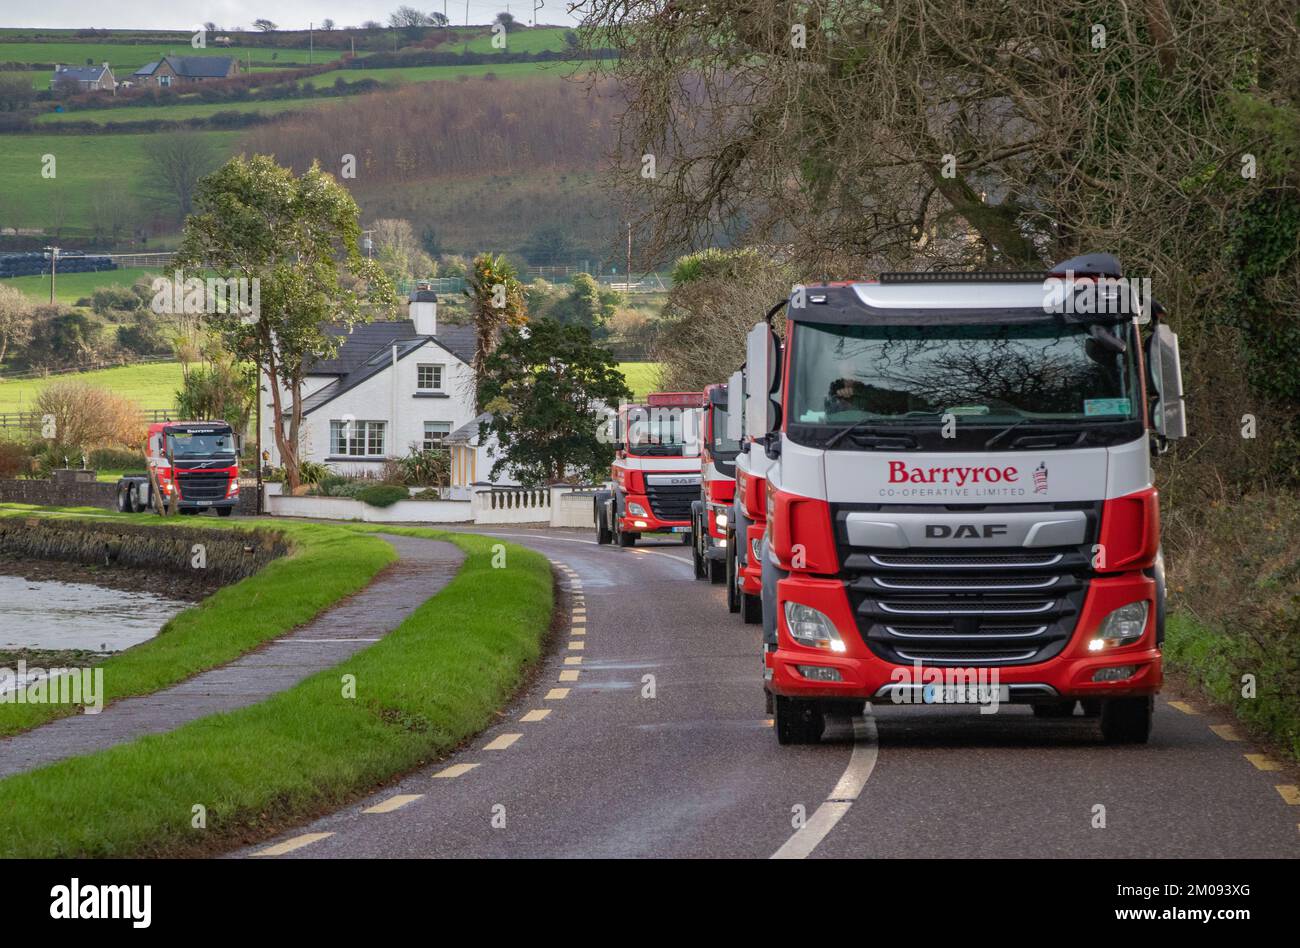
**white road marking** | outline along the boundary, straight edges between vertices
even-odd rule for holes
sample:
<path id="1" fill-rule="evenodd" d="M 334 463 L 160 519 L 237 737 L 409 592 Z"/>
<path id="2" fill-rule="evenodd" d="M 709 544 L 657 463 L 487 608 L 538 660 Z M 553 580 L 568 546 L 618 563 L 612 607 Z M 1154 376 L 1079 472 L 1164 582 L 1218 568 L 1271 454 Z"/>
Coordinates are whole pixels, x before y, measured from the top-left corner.
<path id="1" fill-rule="evenodd" d="M 512 538 L 521 538 L 545 541 L 580 543 L 590 545 L 599 545 L 593 540 L 586 540 L 564 537 L 550 537 L 533 534 L 519 534 L 478 531 L 472 532 L 479 535 L 497 536 Z M 688 558 L 677 556 L 660 551 L 642 549 L 640 552 L 667 558 L 688 567 L 692 564 Z"/>
<path id="2" fill-rule="evenodd" d="M 856 716 L 852 719 L 855 741 L 849 762 L 839 780 L 826 799 L 811 816 L 803 827 L 795 832 L 770 858 L 777 859 L 800 859 L 808 857 L 847 812 L 858 797 L 874 769 L 878 756 L 877 728 L 869 703 L 862 716 Z"/>

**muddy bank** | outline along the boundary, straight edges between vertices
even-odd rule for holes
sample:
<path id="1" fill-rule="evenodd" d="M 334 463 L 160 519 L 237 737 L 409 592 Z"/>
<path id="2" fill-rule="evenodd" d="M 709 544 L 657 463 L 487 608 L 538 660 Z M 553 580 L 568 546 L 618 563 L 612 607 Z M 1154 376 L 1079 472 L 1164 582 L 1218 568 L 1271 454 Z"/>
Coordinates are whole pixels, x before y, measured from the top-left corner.
<path id="1" fill-rule="evenodd" d="M 279 531 L 211 529 L 105 521 L 44 518 L 0 518 L 0 560 L 7 564 L 2 571 L 27 578 L 93 583 L 131 591 L 146 591 L 171 597 L 170 586 L 187 599 L 201 598 L 217 588 L 246 578 L 288 551 L 288 543 Z M 25 570 L 58 570 L 60 564 L 78 569 L 75 573 L 31 575 Z"/>
<path id="2" fill-rule="evenodd" d="M 63 561 L 22 559 L 0 553 L 0 575 L 14 576 L 33 581 L 56 581 L 68 583 L 84 583 L 127 592 L 146 592 L 170 599 L 194 602 L 201 600 L 226 584 L 219 577 L 202 570 L 193 570 L 185 574 L 168 571 L 156 571 Z"/>

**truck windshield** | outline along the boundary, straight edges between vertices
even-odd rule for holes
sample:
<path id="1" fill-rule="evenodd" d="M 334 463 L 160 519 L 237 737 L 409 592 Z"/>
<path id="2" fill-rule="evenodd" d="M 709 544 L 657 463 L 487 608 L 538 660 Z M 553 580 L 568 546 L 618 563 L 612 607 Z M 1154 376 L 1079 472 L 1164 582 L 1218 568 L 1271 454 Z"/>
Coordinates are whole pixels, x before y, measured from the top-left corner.
<path id="1" fill-rule="evenodd" d="M 712 408 L 712 439 L 710 449 L 715 456 L 732 457 L 738 454 L 740 446 L 738 442 L 727 437 L 728 408 L 724 406 L 714 404 Z"/>
<path id="2" fill-rule="evenodd" d="M 924 432 L 955 418 L 957 427 L 1029 427 L 1136 422 L 1141 408 L 1131 324 L 1110 330 L 1128 344 L 1123 354 L 1095 339 L 1086 326 L 1075 324 L 899 327 L 893 326 L 835 326 L 801 323 L 794 328 L 790 390 L 789 424 L 833 428 L 856 425 Z"/>
<path id="3" fill-rule="evenodd" d="M 627 413 L 627 454 L 641 456 L 689 456 L 698 454 L 699 421 L 700 409 L 645 407 L 635 407 Z"/>
<path id="4" fill-rule="evenodd" d="M 170 432 L 169 437 L 172 457 L 176 459 L 209 459 L 213 458 L 234 459 L 235 453 L 232 434 L 228 432 L 200 434 L 184 432 Z"/>

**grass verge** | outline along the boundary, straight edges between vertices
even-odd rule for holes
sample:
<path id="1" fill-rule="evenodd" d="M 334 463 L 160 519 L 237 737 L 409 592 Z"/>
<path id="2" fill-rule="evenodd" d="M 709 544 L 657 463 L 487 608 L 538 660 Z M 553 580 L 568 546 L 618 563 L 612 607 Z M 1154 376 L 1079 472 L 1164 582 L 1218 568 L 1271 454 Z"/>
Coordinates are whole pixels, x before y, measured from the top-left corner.
<path id="1" fill-rule="evenodd" d="M 381 527 L 386 532 L 449 540 L 463 549 L 467 557 L 458 576 L 379 643 L 257 705 L 195 721 L 176 730 L 0 781 L 0 856 L 145 856 L 195 854 L 262 838 L 287 824 L 339 805 L 451 749 L 484 727 L 517 687 L 540 652 L 551 614 L 553 592 L 549 564 L 542 555 L 505 543 L 505 564 L 497 569 L 500 539 L 411 528 Z M 193 828 L 195 804 L 206 809 L 206 829 Z M 346 696 L 343 676 L 355 676 L 355 697 Z"/>
<path id="2" fill-rule="evenodd" d="M 378 538 L 341 527 L 274 521 L 273 527 L 287 535 L 292 551 L 243 581 L 224 588 L 169 620 L 155 638 L 103 661 L 105 701 L 152 693 L 231 660 L 305 623 L 331 605 L 365 587 L 378 572 L 397 558 L 392 546 Z M 0 704 L 0 736 L 12 734 L 79 711 L 76 706 L 45 704 Z M 172 521 L 153 520 L 157 529 L 166 529 L 171 522 L 184 527 L 209 526 L 213 529 L 238 529 L 206 518 L 178 518 Z M 55 514 L 59 512 L 17 505 L 0 507 L 0 516 Z M 150 523 L 145 517 L 98 512 L 105 517 L 130 518 L 133 523 Z M 259 519 L 258 526 L 272 526 Z"/>
<path id="3" fill-rule="evenodd" d="M 1260 650 L 1249 636 L 1232 636 L 1215 631 L 1187 614 L 1170 614 L 1164 647 L 1165 666 L 1192 683 L 1216 702 L 1232 710 L 1246 726 L 1287 749 L 1295 760 L 1300 761 L 1300 698 L 1293 670 L 1272 652 Z M 1248 690 L 1246 675 L 1254 682 L 1254 694 Z"/>

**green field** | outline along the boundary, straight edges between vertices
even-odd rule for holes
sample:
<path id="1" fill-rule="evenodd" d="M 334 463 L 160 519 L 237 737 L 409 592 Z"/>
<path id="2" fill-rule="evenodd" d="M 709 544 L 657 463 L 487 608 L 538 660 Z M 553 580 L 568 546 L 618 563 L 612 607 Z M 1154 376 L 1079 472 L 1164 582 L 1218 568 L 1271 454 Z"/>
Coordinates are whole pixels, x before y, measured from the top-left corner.
<path id="1" fill-rule="evenodd" d="M 0 136 L 0 209 L 6 226 L 55 230 L 62 215 L 64 232 L 88 230 L 97 196 L 101 197 L 111 185 L 117 185 L 130 196 L 141 181 L 148 180 L 154 173 L 148 155 L 154 139 L 151 135 L 129 134 L 67 135 L 39 134 Z M 195 133 L 210 142 L 214 153 L 223 158 L 231 154 L 241 133 L 234 131 L 205 131 Z M 44 155 L 54 155 L 56 177 L 43 178 Z"/>
<path id="2" fill-rule="evenodd" d="M 114 122 L 152 121 L 178 121 L 195 118 L 205 118 L 221 112 L 257 112 L 269 115 L 295 111 L 305 111 L 328 107 L 346 100 L 340 97 L 323 97 L 319 98 L 289 99 L 259 102 L 207 103 L 182 103 L 156 106 L 144 105 L 108 109 L 80 110 L 60 113 L 46 112 L 37 120 L 39 124 L 57 124 L 69 122 L 93 122 L 99 124 Z"/>
<path id="3" fill-rule="evenodd" d="M 634 398 L 641 399 L 650 392 L 656 390 L 658 383 L 659 363 L 651 362 L 624 362 L 619 364 L 619 369 L 624 373 L 628 386 L 632 389 Z"/>
<path id="4" fill-rule="evenodd" d="M 117 285 L 130 287 L 137 280 L 153 272 L 144 268 L 122 268 L 112 271 L 102 272 L 57 274 L 55 282 L 55 297 L 57 302 L 67 305 L 75 304 L 77 300 L 88 297 L 97 289 Z M 18 289 L 33 299 L 44 304 L 49 303 L 49 274 L 38 276 L 17 277 L 0 280 L 0 284 Z"/>
<path id="5" fill-rule="evenodd" d="M 21 42 L 0 42 L 0 63 L 59 63 L 73 65 L 108 62 L 118 80 L 129 79 L 130 73 L 147 63 L 161 59 L 164 55 L 189 56 L 236 56 L 244 69 L 250 57 L 254 63 L 307 64 L 310 51 L 303 49 L 277 49 L 250 47 L 192 49 L 187 42 L 163 42 L 152 45 L 84 42 L 41 43 Z M 314 63 L 327 62 L 339 58 L 343 51 L 317 49 L 311 57 Z"/>
<path id="6" fill-rule="evenodd" d="M 80 373 L 72 373 L 31 380 L 0 381 L 0 412 L 31 411 L 41 388 L 53 382 L 71 380 L 89 385 L 107 388 L 129 398 L 145 409 L 170 407 L 181 384 L 181 368 L 179 362 L 166 362 L 112 368 Z M 640 397 L 653 390 L 657 383 L 658 362 L 626 362 L 619 364 L 636 396 Z"/>
<path id="7" fill-rule="evenodd" d="M 418 66 L 375 69 L 347 69 L 327 74 L 330 78 L 339 74 L 352 81 L 367 78 L 374 78 L 385 82 L 396 79 L 411 82 L 418 82 L 455 79 L 461 76 L 478 77 L 490 73 L 500 78 L 525 78 L 538 75 L 566 77 L 572 74 L 575 66 L 584 65 L 576 62 L 555 61 L 551 62 L 533 62 L 472 65 L 430 66 Z"/>
<path id="8" fill-rule="evenodd" d="M 54 382 L 71 381 L 109 389 L 131 399 L 143 409 L 155 409 L 170 408 L 181 385 L 181 369 L 179 361 L 125 366 L 80 373 L 68 373 L 39 379 L 0 381 L 0 412 L 34 411 L 36 397 L 42 388 Z"/>
<path id="9" fill-rule="evenodd" d="M 529 28 L 506 34 L 506 50 L 499 50 L 491 44 L 493 37 L 489 35 L 479 36 L 465 44 L 470 51 L 487 53 L 500 51 L 533 53 L 551 50 L 558 51 L 566 50 L 565 35 L 569 28 Z"/>

